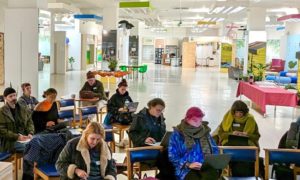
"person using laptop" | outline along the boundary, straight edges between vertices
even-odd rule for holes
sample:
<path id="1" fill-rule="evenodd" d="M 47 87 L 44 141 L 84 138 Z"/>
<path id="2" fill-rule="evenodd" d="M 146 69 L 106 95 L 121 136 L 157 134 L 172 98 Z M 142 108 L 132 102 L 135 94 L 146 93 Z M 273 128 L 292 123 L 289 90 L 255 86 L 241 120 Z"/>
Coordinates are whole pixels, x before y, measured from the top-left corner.
<path id="1" fill-rule="evenodd" d="M 98 105 L 99 108 L 103 107 L 107 102 L 107 98 L 105 94 L 104 88 L 102 82 L 99 81 L 95 79 L 95 76 L 93 72 L 89 71 L 88 71 L 86 75 L 87 76 L 87 80 L 82 88 L 81 87 L 80 94 L 79 92 L 81 98 L 87 98 L 81 96 L 87 96 L 87 95 L 84 95 L 88 92 L 88 97 L 90 98 L 90 95 L 92 95 L 92 97 L 97 97 L 101 101 L 97 102 L 82 102 L 82 104 L 83 106 Z"/>
<path id="2" fill-rule="evenodd" d="M 131 96 L 130 98 L 129 94 L 127 90 L 128 86 L 126 79 L 122 79 L 122 81 L 118 84 L 118 88 L 116 89 L 116 93 L 109 99 L 107 107 L 108 107 L 108 113 L 104 122 L 107 125 L 111 124 L 113 122 L 118 122 L 119 119 L 131 119 L 131 112 L 128 112 L 128 108 L 125 105 L 125 103 L 128 103 L 133 102 Z M 127 120 L 130 121 L 132 120 Z"/>
<path id="3" fill-rule="evenodd" d="M 163 137 L 166 132 L 166 128 L 165 119 L 163 115 L 163 111 L 165 108 L 165 103 L 162 99 L 158 98 L 153 98 L 155 99 L 150 100 L 147 105 L 148 107 L 141 110 L 134 118 L 129 130 L 129 135 L 133 143 L 134 147 L 138 147 L 145 146 L 148 144 L 153 144 L 162 140 Z"/>
<path id="4" fill-rule="evenodd" d="M 233 104 L 230 110 L 224 115 L 223 120 L 220 125 L 219 127 L 218 134 L 219 140 L 221 145 L 228 145 L 230 136 L 237 136 L 248 137 L 248 145 L 251 146 L 259 146 L 259 142 L 260 135 L 257 124 L 255 120 L 253 115 L 249 113 L 249 109 L 246 104 L 242 101 L 238 100 L 233 103 Z M 234 145 L 238 145 L 240 144 L 236 144 Z"/>
<path id="5" fill-rule="evenodd" d="M 203 121 L 204 113 L 200 108 L 196 107 L 192 107 L 188 109 L 185 117 L 180 124 L 175 127 L 173 133 L 170 138 L 168 149 L 168 153 L 169 159 L 172 163 L 175 168 L 175 175 L 178 180 L 209 180 L 213 179 L 217 180 L 219 177 L 219 171 L 208 165 L 203 165 L 205 156 L 219 153 L 218 148 L 214 140 L 210 135 L 210 130 L 211 130 L 208 126 L 208 122 Z"/>
<path id="6" fill-rule="evenodd" d="M 58 110 L 56 100 L 57 92 L 54 88 L 50 88 L 45 91 L 43 96 L 45 99 L 41 102 L 37 104 L 34 110 L 32 115 L 32 119 L 34 124 L 35 130 L 36 133 L 40 133 L 49 128 L 56 125 L 58 122 Z"/>

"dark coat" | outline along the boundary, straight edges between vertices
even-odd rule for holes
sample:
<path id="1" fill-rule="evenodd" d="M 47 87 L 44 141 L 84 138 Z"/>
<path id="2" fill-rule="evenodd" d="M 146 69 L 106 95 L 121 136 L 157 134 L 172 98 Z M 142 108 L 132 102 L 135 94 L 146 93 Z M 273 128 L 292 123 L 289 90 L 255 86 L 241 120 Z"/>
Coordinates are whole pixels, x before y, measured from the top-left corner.
<path id="1" fill-rule="evenodd" d="M 146 138 L 150 137 L 154 138 L 157 142 L 161 141 L 161 140 L 166 132 L 166 128 L 165 119 L 162 114 L 159 118 L 156 118 L 150 115 L 147 108 L 143 108 L 135 117 L 134 115 L 133 121 L 130 127 L 129 131 L 129 135 L 133 143 L 134 147 L 136 147 L 145 146 L 145 142 Z"/>
<path id="2" fill-rule="evenodd" d="M 34 126 L 31 117 L 31 115 L 27 109 L 17 103 L 16 106 L 16 111 L 15 118 L 17 119 L 14 119 L 9 107 L 6 103 L 0 110 L 0 152 L 7 151 L 13 151 L 14 149 L 14 145 L 18 138 L 19 134 L 19 133 L 24 135 L 33 134 L 34 132 Z"/>
<path id="3" fill-rule="evenodd" d="M 69 141 L 60 154 L 58 159 L 56 163 L 56 168 L 61 175 L 61 179 L 65 180 L 72 179 L 79 180 L 80 178 L 75 175 L 75 168 L 79 168 L 83 170 L 89 174 L 90 170 L 90 157 L 89 150 L 86 146 L 85 140 L 81 139 L 78 137 Z M 109 148 L 106 142 L 102 140 L 100 148 L 100 172 L 103 179 L 112 180 L 116 180 L 116 167 Z"/>
<path id="4" fill-rule="evenodd" d="M 125 103 L 126 99 L 127 100 L 130 102 L 132 102 L 132 101 L 131 97 L 130 97 L 128 92 L 127 92 L 123 95 L 120 94 L 118 90 L 119 89 L 117 89 L 115 94 L 109 99 L 107 107 L 108 107 L 108 112 L 112 114 L 113 116 L 117 116 L 118 114 L 118 110 L 123 107 L 124 107 Z"/>
<path id="5" fill-rule="evenodd" d="M 94 94 L 94 96 L 99 98 L 103 100 L 107 100 L 107 98 L 105 94 L 104 89 L 102 82 L 101 82 L 97 80 L 96 80 L 94 84 L 91 87 L 88 82 L 85 82 L 85 83 L 81 90 L 79 91 L 92 91 Z"/>

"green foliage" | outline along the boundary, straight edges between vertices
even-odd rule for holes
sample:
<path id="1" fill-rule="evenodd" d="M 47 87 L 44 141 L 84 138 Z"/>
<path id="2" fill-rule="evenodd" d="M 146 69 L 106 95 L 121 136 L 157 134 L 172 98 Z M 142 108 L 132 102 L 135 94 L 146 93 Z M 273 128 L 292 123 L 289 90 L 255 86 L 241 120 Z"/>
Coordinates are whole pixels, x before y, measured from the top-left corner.
<path id="1" fill-rule="evenodd" d="M 297 65 L 297 61 L 289 61 L 288 65 L 290 69 L 292 69 Z"/>
<path id="2" fill-rule="evenodd" d="M 269 65 L 267 64 L 257 63 L 259 64 L 253 64 L 253 67 L 255 71 L 254 70 L 255 74 L 254 75 L 256 80 L 261 81 L 263 79 L 263 75 L 266 69 Z"/>
<path id="3" fill-rule="evenodd" d="M 109 62 L 108 68 L 112 71 L 114 71 L 116 69 L 118 62 L 116 59 L 111 59 L 107 62 Z"/>
<path id="4" fill-rule="evenodd" d="M 284 88 L 287 89 L 296 89 L 296 87 L 289 84 L 287 86 L 286 84 Z M 298 90 L 298 92 L 299 92 L 299 91 Z"/>
<path id="5" fill-rule="evenodd" d="M 75 62 L 75 59 L 72 57 L 69 58 L 69 63 L 72 64 Z"/>

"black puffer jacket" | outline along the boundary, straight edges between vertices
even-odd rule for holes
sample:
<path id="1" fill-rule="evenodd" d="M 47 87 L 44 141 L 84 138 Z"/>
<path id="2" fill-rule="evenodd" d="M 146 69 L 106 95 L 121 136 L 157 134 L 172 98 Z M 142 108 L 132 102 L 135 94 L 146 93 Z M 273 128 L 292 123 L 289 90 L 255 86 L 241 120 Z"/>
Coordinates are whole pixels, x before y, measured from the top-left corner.
<path id="1" fill-rule="evenodd" d="M 119 89 L 117 89 L 115 94 L 109 99 L 108 104 L 108 112 L 112 114 L 114 117 L 118 115 L 118 111 L 120 107 L 121 108 L 124 107 L 126 99 L 127 100 L 130 102 L 132 102 L 132 101 L 131 97 L 130 97 L 128 92 L 127 92 L 123 95 L 121 95 L 118 90 Z"/>
<path id="2" fill-rule="evenodd" d="M 155 116 L 150 115 L 147 108 L 143 108 L 138 114 L 133 117 L 133 121 L 130 127 L 129 131 L 129 135 L 133 143 L 134 147 L 136 147 L 145 146 L 145 142 L 146 138 L 150 137 L 154 138 L 157 142 L 161 141 L 161 140 L 166 132 L 166 128 L 165 119 L 162 114 L 159 118 L 153 117 Z"/>

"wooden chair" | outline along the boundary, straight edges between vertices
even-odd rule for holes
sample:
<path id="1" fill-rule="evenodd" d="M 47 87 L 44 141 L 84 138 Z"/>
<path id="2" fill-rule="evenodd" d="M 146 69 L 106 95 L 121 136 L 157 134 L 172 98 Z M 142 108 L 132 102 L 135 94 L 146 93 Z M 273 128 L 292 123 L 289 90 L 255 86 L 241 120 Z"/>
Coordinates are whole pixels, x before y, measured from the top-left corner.
<path id="1" fill-rule="evenodd" d="M 300 164 L 300 150 L 298 149 L 264 149 L 265 151 L 265 179 L 269 179 L 269 165 L 272 165 L 276 163 L 281 164 L 287 164 L 299 166 Z M 295 167 L 297 168 L 294 168 L 294 179 L 296 179 L 296 176 L 299 172 L 299 168 Z"/>
<path id="2" fill-rule="evenodd" d="M 227 178 L 231 180 L 236 179 L 243 179 L 247 180 L 256 179 L 259 177 L 259 156 L 258 147 L 254 146 L 219 146 L 220 152 L 222 154 L 229 154 L 231 155 L 231 159 L 230 162 L 242 162 L 240 161 L 247 162 L 254 162 L 255 164 L 255 166 L 254 177 L 229 177 Z M 231 176 L 231 171 L 229 168 L 229 176 Z"/>
<path id="3" fill-rule="evenodd" d="M 121 142 L 121 141 L 124 137 L 124 132 L 128 130 L 130 127 L 130 125 L 123 125 L 119 123 L 112 123 L 112 127 L 116 129 L 115 130 L 114 133 L 118 135 L 119 135 L 119 142 Z M 129 147 L 131 147 L 131 146 L 129 143 Z"/>
<path id="4" fill-rule="evenodd" d="M 148 146 L 144 147 L 130 148 L 126 149 L 127 165 L 127 174 L 128 180 L 131 180 L 133 177 L 133 171 L 134 163 L 137 163 L 149 161 L 156 161 L 163 148 L 162 146 Z M 141 169 L 140 167 L 139 173 L 139 177 L 141 177 Z M 142 169 L 145 170 L 153 170 L 153 168 L 148 168 L 150 169 Z"/>
<path id="5" fill-rule="evenodd" d="M 83 117 L 87 117 L 86 120 L 86 126 L 89 122 L 89 118 L 91 115 L 95 115 L 96 117 L 97 122 L 99 122 L 98 111 L 98 110 L 97 106 L 84 106 L 86 107 L 81 107 L 77 108 L 79 109 L 79 116 L 80 120 L 79 124 L 81 128 L 83 124 L 83 120 L 86 119 Z"/>
<path id="6" fill-rule="evenodd" d="M 35 162 L 33 171 L 34 175 L 34 180 L 38 180 L 40 178 L 44 180 L 59 180 L 60 178 L 60 176 L 56 169 L 54 164 L 49 164 L 39 165 L 36 163 Z"/>
<path id="7" fill-rule="evenodd" d="M 115 142 L 113 130 L 112 128 L 110 129 L 106 129 L 105 127 L 105 140 L 108 144 L 109 142 L 109 145 L 111 149 L 111 150 L 114 154 L 115 150 Z"/>

